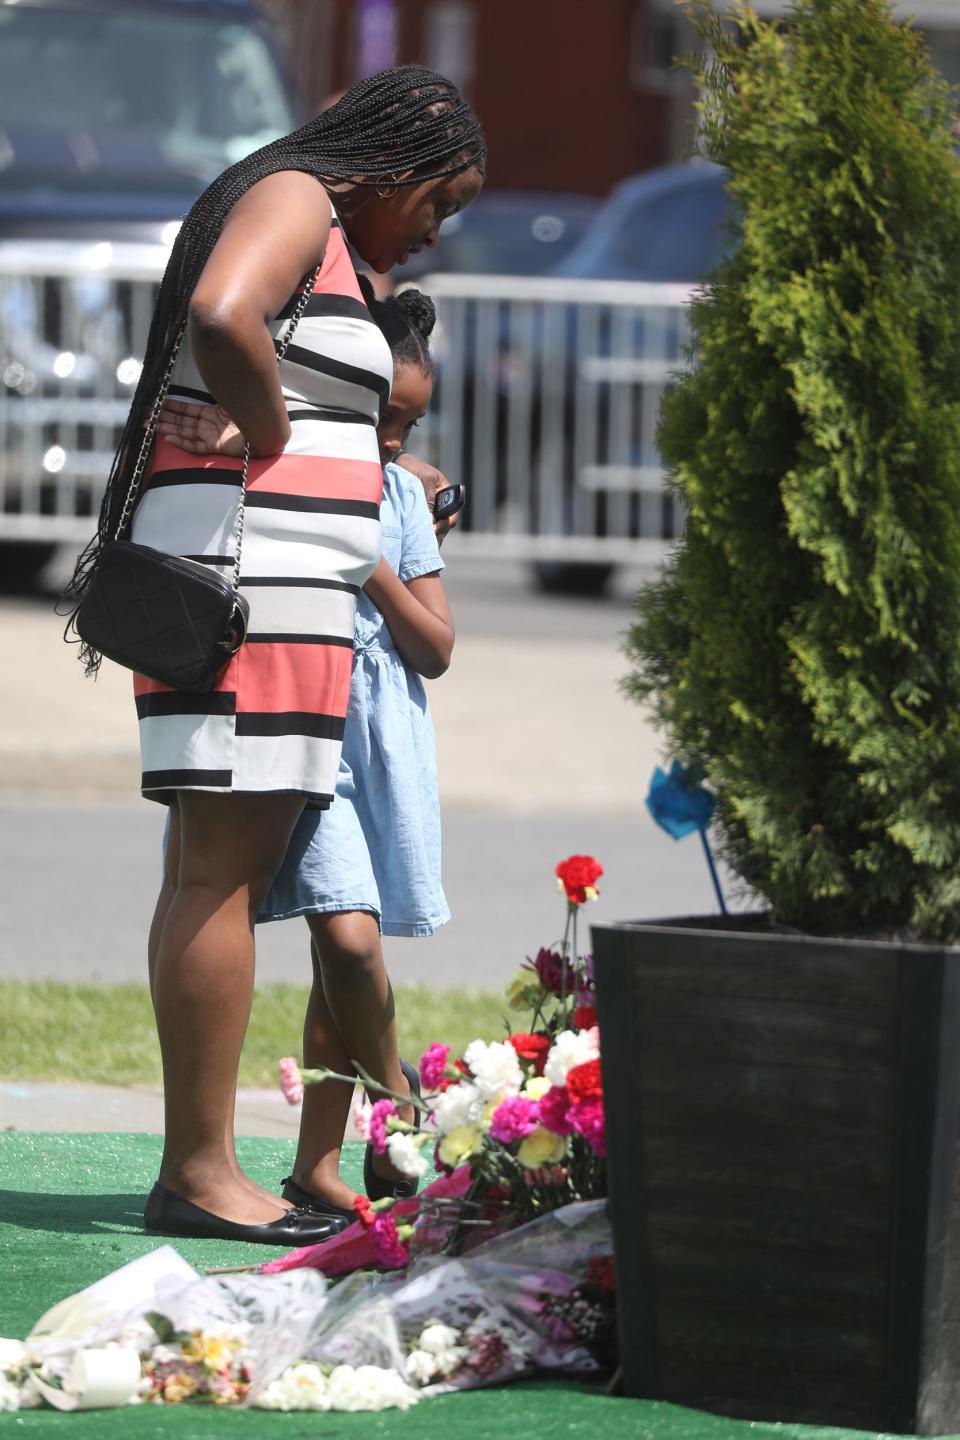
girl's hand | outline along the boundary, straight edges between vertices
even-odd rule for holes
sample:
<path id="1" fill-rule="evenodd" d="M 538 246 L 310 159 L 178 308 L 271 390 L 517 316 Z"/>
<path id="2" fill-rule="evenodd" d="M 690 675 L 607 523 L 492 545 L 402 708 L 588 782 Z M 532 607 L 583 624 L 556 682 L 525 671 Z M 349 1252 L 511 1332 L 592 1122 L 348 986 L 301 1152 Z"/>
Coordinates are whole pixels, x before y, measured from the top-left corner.
<path id="1" fill-rule="evenodd" d="M 395 458 L 395 462 L 416 476 L 422 484 L 429 509 L 433 512 L 434 501 L 437 491 L 447 487 L 449 483 L 441 471 L 426 462 L 420 460 L 406 451 L 402 451 Z M 458 524 L 459 512 L 451 517 L 433 522 L 438 545 L 442 545 L 444 539 L 449 531 Z"/>
<path id="2" fill-rule="evenodd" d="M 178 448 L 193 454 L 242 457 L 246 444 L 244 437 L 223 407 L 212 404 L 191 404 L 167 398 L 160 413 L 158 424 L 158 434 Z"/>

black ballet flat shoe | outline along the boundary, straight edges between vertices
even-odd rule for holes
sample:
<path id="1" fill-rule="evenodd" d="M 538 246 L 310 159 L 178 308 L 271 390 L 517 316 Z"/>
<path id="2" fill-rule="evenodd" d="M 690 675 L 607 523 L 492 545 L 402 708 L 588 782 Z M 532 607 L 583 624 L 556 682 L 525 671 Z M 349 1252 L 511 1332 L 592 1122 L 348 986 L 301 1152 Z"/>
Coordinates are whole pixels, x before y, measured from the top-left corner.
<path id="1" fill-rule="evenodd" d="M 396 1199 L 407 1199 L 415 1197 L 420 1182 L 414 1177 L 400 1181 L 382 1178 L 375 1171 L 373 1166 L 374 1152 L 372 1144 L 368 1143 L 365 1148 L 363 1177 L 366 1194 L 370 1200 L 374 1201 L 390 1197 Z M 419 1098 L 421 1091 L 418 1070 L 402 1058 L 399 1065 L 410 1086 L 411 1094 Z M 421 1126 L 421 1110 L 415 1106 L 414 1111 L 414 1132 L 419 1133 Z"/>
<path id="2" fill-rule="evenodd" d="M 316 1195 L 302 1187 L 293 1180 L 291 1175 L 283 1180 L 281 1193 L 283 1198 L 298 1208 L 310 1210 L 313 1214 L 330 1219 L 338 1224 L 337 1234 L 359 1218 L 353 1209 L 339 1206 Z"/>
<path id="3" fill-rule="evenodd" d="M 327 1219 L 301 1207 L 296 1207 L 274 1221 L 261 1224 L 246 1224 L 229 1221 L 184 1199 L 157 1182 L 148 1196 L 144 1211 L 144 1227 L 147 1232 L 175 1237 L 242 1241 L 249 1243 L 280 1246 L 290 1249 L 321 1243 L 331 1238 L 343 1228 L 342 1224 L 332 1218 Z"/>

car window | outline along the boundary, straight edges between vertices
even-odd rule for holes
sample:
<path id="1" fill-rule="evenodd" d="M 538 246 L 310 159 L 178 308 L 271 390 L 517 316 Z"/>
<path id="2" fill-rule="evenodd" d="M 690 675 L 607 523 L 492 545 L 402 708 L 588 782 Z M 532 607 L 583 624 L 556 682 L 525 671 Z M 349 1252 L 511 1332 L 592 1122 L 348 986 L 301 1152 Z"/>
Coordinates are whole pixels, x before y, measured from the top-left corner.
<path id="1" fill-rule="evenodd" d="M 621 223 L 611 231 L 603 268 L 611 277 L 630 275 L 656 282 L 681 282 L 699 279 L 718 263 L 728 243 L 727 225 L 729 202 L 723 185 L 719 181 L 711 184 L 699 183 L 641 198 L 621 218 Z"/>
<path id="2" fill-rule="evenodd" d="M 284 85 L 267 42 L 255 27 L 203 14 L 91 5 L 86 9 L 0 6 L 0 127 L 9 131 L 14 157 L 7 183 L 28 182 L 32 156 L 48 170 L 55 152 L 42 144 L 43 133 L 73 137 L 60 162 L 67 178 L 83 170 L 87 185 L 107 181 L 111 155 L 138 145 L 156 148 L 167 165 L 202 180 L 210 177 L 265 142 L 291 129 L 294 122 Z M 17 145 L 17 132 L 22 129 L 32 136 Z"/>

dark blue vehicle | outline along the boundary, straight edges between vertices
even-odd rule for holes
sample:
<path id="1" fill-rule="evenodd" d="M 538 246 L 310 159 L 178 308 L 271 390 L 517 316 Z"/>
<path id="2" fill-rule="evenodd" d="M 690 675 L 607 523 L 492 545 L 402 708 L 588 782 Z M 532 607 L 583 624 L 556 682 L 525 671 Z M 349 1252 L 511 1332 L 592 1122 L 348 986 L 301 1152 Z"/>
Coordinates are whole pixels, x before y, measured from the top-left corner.
<path id="1" fill-rule="evenodd" d="M 142 345 L 133 287 L 125 282 L 109 285 L 95 274 L 69 287 L 53 271 L 43 278 L 44 256 L 109 244 L 118 256 L 142 246 L 168 246 L 198 193 L 225 167 L 296 125 L 301 117 L 267 25 L 249 0 L 0 0 L 0 249 L 8 258 L 0 283 L 0 402 L 5 408 L 4 448 L 0 454 L 0 525 L 7 514 L 18 540 L 0 542 L 0 564 L 6 584 L 19 584 L 41 569 L 55 549 L 59 517 L 92 515 L 110 452 L 109 437 L 97 436 L 83 416 L 86 397 L 105 397 L 121 415 L 137 372 L 130 360 L 113 379 L 117 356 L 134 356 Z M 72 414 L 68 488 L 46 462 L 60 435 L 56 421 Z M 24 253 L 32 263 L 18 273 Z"/>
<path id="2" fill-rule="evenodd" d="M 485 190 L 469 208 L 443 221 L 440 246 L 412 256 L 396 275 L 398 281 L 414 280 L 425 273 L 495 274 L 515 276 L 544 275 L 551 273 L 579 242 L 598 212 L 598 201 L 582 195 Z"/>
<path id="3" fill-rule="evenodd" d="M 729 198 L 726 191 L 726 173 L 721 167 L 704 161 L 660 168 L 626 180 L 616 187 L 579 241 L 551 272 L 565 277 L 604 280 L 620 279 L 661 283 L 694 283 L 710 272 L 721 259 L 731 240 Z"/>
<path id="4" fill-rule="evenodd" d="M 297 124 L 291 92 L 266 26 L 249 0 L 0 0 L 0 237 L 53 237 L 152 242 L 161 239 L 164 227 L 182 216 L 202 189 L 227 166 Z"/>

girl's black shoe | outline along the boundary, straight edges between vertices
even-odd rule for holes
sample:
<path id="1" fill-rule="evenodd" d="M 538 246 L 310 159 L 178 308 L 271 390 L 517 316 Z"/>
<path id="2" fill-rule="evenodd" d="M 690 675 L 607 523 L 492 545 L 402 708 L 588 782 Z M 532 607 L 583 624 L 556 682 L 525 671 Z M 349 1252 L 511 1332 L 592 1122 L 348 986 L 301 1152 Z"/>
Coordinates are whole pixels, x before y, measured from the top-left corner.
<path id="1" fill-rule="evenodd" d="M 372 1145 L 368 1143 L 365 1150 L 363 1175 L 366 1194 L 371 1201 L 387 1198 L 404 1199 L 412 1198 L 416 1195 L 419 1182 L 417 1178 L 411 1178 L 400 1181 L 382 1178 L 375 1171 L 373 1165 L 374 1152 Z M 411 1094 L 419 1098 L 421 1091 L 418 1070 L 401 1058 L 400 1063 L 401 1069 L 410 1086 Z M 419 1133 L 421 1126 L 421 1110 L 415 1106 L 414 1111 L 414 1130 Z"/>
<path id="2" fill-rule="evenodd" d="M 282 1183 L 282 1197 L 297 1207 L 308 1211 L 321 1218 L 328 1218 L 336 1222 L 337 1228 L 334 1233 L 339 1233 L 358 1218 L 354 1209 L 339 1206 L 322 1198 L 303 1188 L 293 1180 L 292 1176 L 287 1176 Z"/>

